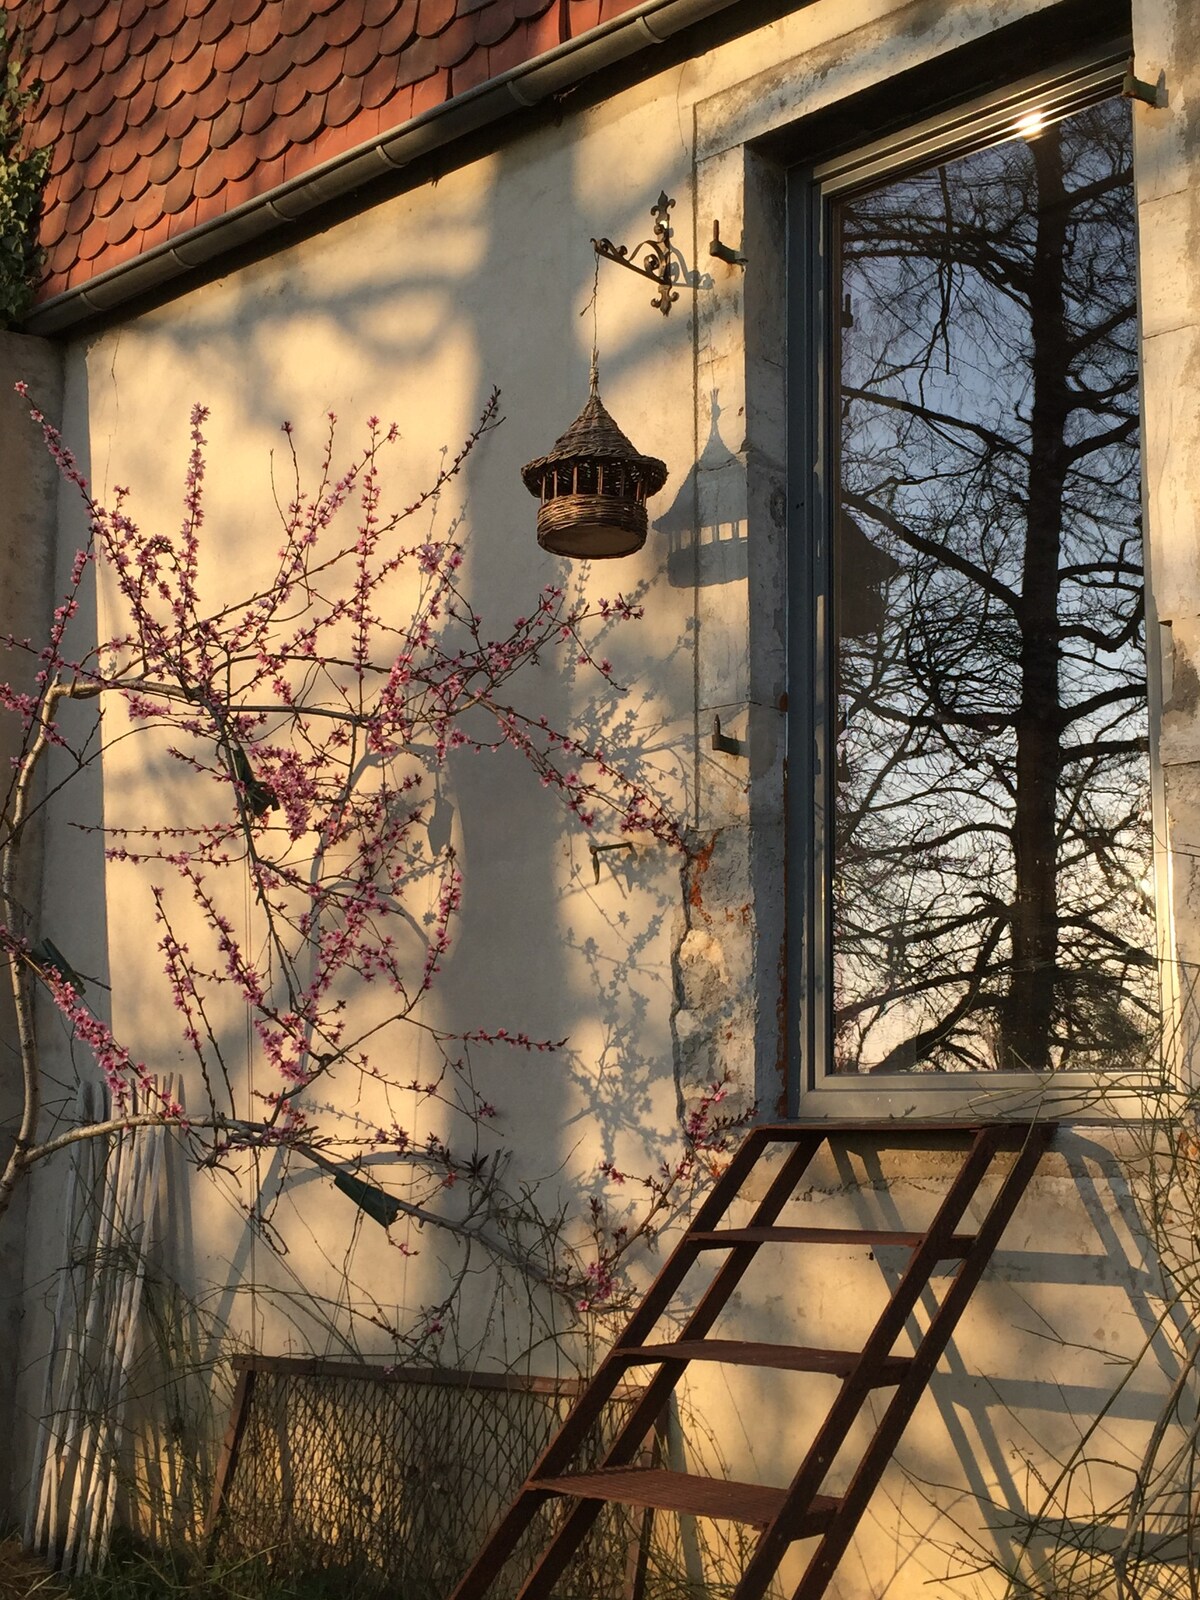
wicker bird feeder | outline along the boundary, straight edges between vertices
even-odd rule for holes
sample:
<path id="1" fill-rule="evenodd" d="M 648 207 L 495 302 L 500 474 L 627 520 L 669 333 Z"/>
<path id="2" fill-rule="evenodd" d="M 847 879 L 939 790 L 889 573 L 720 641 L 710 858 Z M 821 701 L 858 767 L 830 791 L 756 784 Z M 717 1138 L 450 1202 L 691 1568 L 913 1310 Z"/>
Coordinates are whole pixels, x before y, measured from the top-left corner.
<path id="1" fill-rule="evenodd" d="M 612 419 L 599 398 L 597 373 L 593 368 L 590 397 L 582 412 L 547 455 L 533 460 L 522 469 L 522 478 L 530 492 L 541 499 L 536 526 L 539 545 L 553 553 L 583 559 L 620 557 L 639 550 L 647 535 L 646 499 L 660 490 L 668 477 L 663 461 L 640 454 Z"/>

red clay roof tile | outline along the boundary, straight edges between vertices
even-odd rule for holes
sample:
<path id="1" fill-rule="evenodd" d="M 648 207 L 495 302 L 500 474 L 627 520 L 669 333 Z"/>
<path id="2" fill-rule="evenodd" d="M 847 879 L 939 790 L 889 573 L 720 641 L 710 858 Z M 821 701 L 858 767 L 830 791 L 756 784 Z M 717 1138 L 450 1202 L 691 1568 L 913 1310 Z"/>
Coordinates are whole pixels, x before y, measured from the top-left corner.
<path id="1" fill-rule="evenodd" d="M 85 183 L 84 170 L 81 165 L 71 164 L 63 173 L 52 178 L 48 184 L 43 201 L 48 208 L 65 207 L 83 189 Z"/>
<path id="2" fill-rule="evenodd" d="M 40 241 L 43 248 L 48 254 L 65 235 L 67 224 L 67 205 L 49 205 L 42 222 L 40 232 Z"/>
<path id="3" fill-rule="evenodd" d="M 139 58 L 127 57 L 109 77 L 107 85 L 108 93 L 105 99 L 111 98 L 111 103 L 119 103 L 128 100 L 144 82 L 143 63 Z"/>
<path id="4" fill-rule="evenodd" d="M 371 109 L 382 105 L 397 88 L 397 60 L 391 56 L 384 56 L 360 79 L 363 108 Z M 395 126 L 403 119 L 396 117 Z"/>
<path id="5" fill-rule="evenodd" d="M 136 231 L 133 226 L 131 218 L 127 210 L 121 209 L 110 216 L 104 232 L 104 236 L 108 246 L 116 246 L 134 235 Z"/>
<path id="6" fill-rule="evenodd" d="M 450 70 L 450 90 L 452 95 L 458 95 L 483 84 L 492 74 L 488 62 L 486 49 L 479 48 L 475 50 L 456 66 Z"/>
<path id="7" fill-rule="evenodd" d="M 298 75 L 290 74 L 275 85 L 274 92 L 273 114 L 279 118 L 286 118 L 299 108 L 309 93 L 306 84 Z"/>
<path id="8" fill-rule="evenodd" d="M 151 186 L 136 202 L 131 215 L 134 228 L 142 230 L 153 224 L 162 213 L 162 190 L 156 186 Z"/>
<path id="9" fill-rule="evenodd" d="M 165 130 L 169 138 L 181 138 L 197 119 L 197 106 L 198 92 L 186 93 L 166 111 Z"/>
<path id="10" fill-rule="evenodd" d="M 248 100 L 261 85 L 256 61 L 251 57 L 242 60 L 227 78 L 227 91 L 229 99 L 238 103 Z"/>
<path id="11" fill-rule="evenodd" d="M 540 18 L 529 22 L 520 22 L 504 40 L 488 49 L 488 65 L 491 76 L 497 76 L 512 69 L 538 52 L 537 43 L 539 36 Z M 552 19 L 555 33 L 557 30 L 557 19 Z"/>
<path id="12" fill-rule="evenodd" d="M 60 60 L 67 65 L 73 65 L 80 61 L 92 48 L 90 33 L 86 26 L 81 26 L 64 38 L 61 34 L 56 42 L 56 49 Z"/>
<path id="13" fill-rule="evenodd" d="M 324 128 L 329 129 L 340 129 L 354 117 L 360 106 L 359 86 L 355 80 L 343 78 L 331 87 L 327 95 L 324 116 Z M 351 140 L 343 148 L 348 148 L 358 140 Z M 318 161 L 330 158 L 318 156 Z"/>
<path id="14" fill-rule="evenodd" d="M 348 78 L 358 78 L 365 74 L 378 57 L 379 51 L 379 35 L 377 29 L 364 28 L 345 49 L 343 65 L 343 73 Z"/>
<path id="15" fill-rule="evenodd" d="M 82 95 L 78 97 L 70 99 L 64 104 L 62 114 L 62 129 L 63 135 L 73 134 L 82 124 L 89 114 L 86 97 Z"/>
<path id="16" fill-rule="evenodd" d="M 412 104 L 411 115 L 415 117 L 433 109 L 451 96 L 451 76 L 449 71 L 440 68 L 436 73 L 431 74 L 416 81 L 412 86 Z"/>
<path id="17" fill-rule="evenodd" d="M 246 44 L 247 52 L 251 55 L 257 56 L 265 52 L 279 38 L 273 6 L 268 6 L 253 19 L 250 25 Z"/>
<path id="18" fill-rule="evenodd" d="M 156 88 L 155 103 L 160 111 L 167 111 L 184 97 L 186 92 L 181 71 L 176 70 L 160 77 Z"/>
<path id="19" fill-rule="evenodd" d="M 326 95 L 318 94 L 313 96 L 302 105 L 291 120 L 291 131 L 294 143 L 293 148 L 303 145 L 314 139 L 323 121 L 326 99 Z"/>
<path id="20" fill-rule="evenodd" d="M 211 124 L 210 133 L 210 146 L 213 151 L 223 150 L 236 139 L 241 129 L 243 110 L 242 105 L 227 105 Z"/>
<path id="21" fill-rule="evenodd" d="M 173 84 L 177 84 L 184 94 L 195 94 L 209 82 L 216 70 L 215 59 L 216 46 L 199 45 L 191 55 L 174 68 L 170 76 Z M 253 79 L 257 83 L 257 72 Z"/>
<path id="22" fill-rule="evenodd" d="M 423 37 L 430 37 L 446 29 L 456 16 L 456 0 L 419 0 L 417 23 L 417 31 Z"/>
<path id="23" fill-rule="evenodd" d="M 326 14 L 327 19 L 324 25 L 326 42 L 331 47 L 347 44 L 361 28 L 361 0 L 343 0 L 342 5 L 332 9 Z"/>
<path id="24" fill-rule="evenodd" d="M 214 117 L 226 103 L 225 85 L 219 75 L 215 75 L 194 97 L 192 104 L 194 119 Z"/>
<path id="25" fill-rule="evenodd" d="M 210 145 L 210 125 L 206 122 L 195 122 L 181 140 L 179 152 L 179 171 L 168 186 L 178 182 L 186 189 L 190 182 L 189 173 L 202 160 Z M 167 208 L 175 211 L 180 201 Z"/>
<path id="26" fill-rule="evenodd" d="M 155 154 L 146 169 L 151 183 L 159 187 L 164 187 L 177 169 L 179 161 L 180 141 L 175 139 L 167 139 Z"/>
<path id="27" fill-rule="evenodd" d="M 515 0 L 493 0 L 493 5 L 479 12 L 476 33 L 477 39 L 480 44 L 488 47 L 497 44 L 511 33 L 518 20 L 515 8 Z"/>
<path id="28" fill-rule="evenodd" d="M 198 215 L 198 203 L 193 199 L 183 210 L 168 217 L 168 235 L 173 238 L 197 225 Z"/>
<path id="29" fill-rule="evenodd" d="M 256 135 L 272 117 L 275 89 L 270 85 L 262 85 L 245 104 L 243 119 L 243 135 Z"/>
<path id="30" fill-rule="evenodd" d="M 217 71 L 227 75 L 232 73 L 245 59 L 248 53 L 247 46 L 251 26 L 247 24 L 232 29 L 217 41 L 213 49 L 213 63 Z M 201 49 L 207 48 L 202 40 Z"/>
<path id="31" fill-rule="evenodd" d="M 276 0 L 273 9 L 277 28 L 280 36 L 290 36 L 300 31 L 311 20 L 311 11 L 307 0 Z"/>
<path id="32" fill-rule="evenodd" d="M 92 118 L 74 135 L 73 160 L 77 163 L 86 163 L 100 146 L 101 140 L 98 121 Z"/>
<path id="33" fill-rule="evenodd" d="M 39 70 L 51 42 L 56 35 L 58 23 L 55 13 L 47 7 L 39 10 L 35 20 L 29 22 L 27 18 L 24 33 L 25 44 L 32 57 L 39 62 Z"/>
<path id="34" fill-rule="evenodd" d="M 598 25 L 600 18 L 600 0 L 566 0 L 566 4 L 569 9 L 569 23 L 572 37 Z"/>
<path id="35" fill-rule="evenodd" d="M 257 164 L 257 154 L 247 141 L 239 140 L 229 146 L 224 153 L 226 178 L 227 184 L 244 179 L 252 173 Z"/>
<path id="36" fill-rule="evenodd" d="M 92 261 L 106 250 L 108 246 L 106 234 L 102 226 L 92 225 L 84 230 L 79 243 L 79 260 L 85 262 Z"/>
<path id="37" fill-rule="evenodd" d="M 160 36 L 178 34 L 188 19 L 186 0 L 163 0 L 157 9 L 158 32 Z"/>
<path id="38" fill-rule="evenodd" d="M 0 0 L 27 15 L 26 39 L 46 88 L 38 114 L 39 135 L 54 145 L 41 237 L 47 256 L 41 298 L 51 297 L 118 262 L 220 216 L 226 210 L 402 124 L 458 94 L 635 5 L 636 0 Z"/>
<path id="39" fill-rule="evenodd" d="M 121 191 L 123 203 L 130 204 L 143 194 L 149 182 L 145 161 L 138 160 L 123 176 Z"/>
<path id="40" fill-rule="evenodd" d="M 119 28 L 119 20 L 116 10 L 111 6 L 105 6 L 90 22 L 92 48 L 95 53 L 113 38 Z"/>
<path id="41" fill-rule="evenodd" d="M 330 54 L 335 55 L 340 59 L 342 52 L 341 47 L 330 47 L 327 42 L 325 25 L 321 19 L 314 19 L 309 27 L 291 38 L 289 42 L 293 50 L 293 61 L 296 66 L 307 66 L 320 60 L 323 55 Z"/>
<path id="42" fill-rule="evenodd" d="M 379 37 L 379 52 L 381 57 L 390 57 L 396 55 L 410 44 L 416 34 L 418 10 L 418 0 L 402 0 L 382 25 Z"/>
<path id="43" fill-rule="evenodd" d="M 215 194 L 226 183 L 225 175 L 219 151 L 210 154 L 196 170 L 193 181 L 194 191 L 199 201 L 203 202 Z"/>
<path id="44" fill-rule="evenodd" d="M 476 31 L 474 17 L 460 17 L 436 39 L 435 59 L 440 67 L 452 67 L 464 59 L 476 46 Z"/>
<path id="45" fill-rule="evenodd" d="M 131 137 L 140 157 L 149 158 L 159 149 L 168 136 L 167 117 L 171 113 L 165 114 L 156 112 L 145 121 Z"/>
<path id="46" fill-rule="evenodd" d="M 440 65 L 437 60 L 437 39 L 417 38 L 406 47 L 398 58 L 395 82 L 398 88 L 431 75 Z"/>
<path id="47" fill-rule="evenodd" d="M 188 208 L 194 200 L 193 185 L 193 174 L 190 167 L 177 172 L 164 187 L 162 193 L 162 207 L 166 214 L 173 215 Z"/>
<path id="48" fill-rule="evenodd" d="M 229 15 L 222 0 L 214 0 L 202 13 L 200 36 L 202 43 L 215 43 L 223 34 L 229 26 Z M 188 7 L 189 16 L 197 14 L 190 3 Z"/>
<path id="49" fill-rule="evenodd" d="M 121 175 L 128 173 L 141 159 L 130 141 L 123 139 L 108 149 L 107 156 L 110 169 L 114 174 Z"/>
<path id="50" fill-rule="evenodd" d="M 255 137 L 255 149 L 259 160 L 265 162 L 270 161 L 282 155 L 291 142 L 290 127 L 286 119 L 270 120 L 266 125 Z"/>
<path id="51" fill-rule="evenodd" d="M 146 51 L 158 36 L 158 24 L 154 12 L 144 11 L 130 26 L 128 36 L 128 48 L 131 53 L 140 54 Z"/>
<path id="52" fill-rule="evenodd" d="M 146 54 L 143 65 L 144 74 L 146 81 L 160 82 L 172 59 L 173 39 L 169 36 L 157 38 Z"/>
<path id="53" fill-rule="evenodd" d="M 325 93 L 343 77 L 343 69 L 345 58 L 345 51 L 338 49 L 325 52 L 314 62 L 305 76 L 311 93 Z"/>
<path id="54" fill-rule="evenodd" d="M 319 164 L 344 154 L 362 141 L 363 131 L 358 123 L 337 123 L 332 119 L 338 114 L 337 108 L 333 107 L 334 94 L 330 94 L 325 110 L 324 125 L 317 133 L 313 146 L 314 163 Z"/>
<path id="55" fill-rule="evenodd" d="M 105 46 L 100 54 L 101 71 L 108 76 L 118 71 L 125 62 L 132 60 L 140 60 L 140 53 L 134 54 L 129 50 L 128 35 L 119 31 Z M 72 87 L 75 80 L 72 75 Z"/>
<path id="56" fill-rule="evenodd" d="M 287 74 L 294 61 L 291 48 L 291 41 L 287 39 L 278 39 L 272 47 L 260 58 L 260 71 L 263 83 L 277 83 Z"/>

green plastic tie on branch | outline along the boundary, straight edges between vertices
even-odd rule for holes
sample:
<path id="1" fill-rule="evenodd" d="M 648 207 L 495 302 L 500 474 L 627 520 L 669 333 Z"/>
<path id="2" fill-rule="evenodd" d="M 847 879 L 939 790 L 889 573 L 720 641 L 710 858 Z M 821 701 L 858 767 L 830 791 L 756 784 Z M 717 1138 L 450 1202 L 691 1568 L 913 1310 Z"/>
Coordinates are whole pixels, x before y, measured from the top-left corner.
<path id="1" fill-rule="evenodd" d="M 397 1200 L 373 1184 L 349 1173 L 338 1172 L 333 1175 L 335 1187 L 352 1199 L 361 1210 L 386 1229 L 396 1222 L 402 1213 L 403 1208 Z"/>

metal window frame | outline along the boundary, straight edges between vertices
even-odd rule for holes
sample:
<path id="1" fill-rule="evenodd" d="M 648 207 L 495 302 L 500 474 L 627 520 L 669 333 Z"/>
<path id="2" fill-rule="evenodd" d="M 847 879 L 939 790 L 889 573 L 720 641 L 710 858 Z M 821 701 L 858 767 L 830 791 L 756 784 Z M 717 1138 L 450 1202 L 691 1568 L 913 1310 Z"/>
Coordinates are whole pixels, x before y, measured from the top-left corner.
<path id="1" fill-rule="evenodd" d="M 1166 1087 L 1163 1072 L 1038 1074 L 1015 1072 L 838 1076 L 829 1071 L 832 1026 L 831 853 L 827 819 L 831 754 L 832 643 L 829 637 L 834 459 L 832 436 L 837 266 L 828 243 L 831 202 L 889 177 L 1013 138 L 1018 120 L 1037 110 L 1053 121 L 1120 92 L 1129 57 L 1128 38 L 1107 39 L 1087 54 L 849 151 L 787 169 L 788 433 L 788 758 L 786 915 L 789 933 L 787 1114 L 802 1121 L 853 1115 L 1027 1115 L 1034 1105 L 1058 1117 L 1103 1121 L 1142 1115 L 1148 1095 Z M 1161 785 L 1155 756 L 1154 627 L 1147 570 L 1147 670 L 1151 725 L 1151 782 L 1156 841 L 1161 839 Z M 1171 1006 L 1164 982 L 1163 1016 Z M 1160 955 L 1165 939 L 1160 909 Z"/>

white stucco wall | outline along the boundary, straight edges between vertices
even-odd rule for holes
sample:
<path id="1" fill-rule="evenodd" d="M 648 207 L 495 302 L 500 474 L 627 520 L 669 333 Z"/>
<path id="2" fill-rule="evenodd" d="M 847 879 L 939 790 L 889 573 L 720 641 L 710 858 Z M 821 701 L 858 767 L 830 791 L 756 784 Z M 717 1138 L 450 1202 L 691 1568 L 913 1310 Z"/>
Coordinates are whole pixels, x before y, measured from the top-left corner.
<path id="1" fill-rule="evenodd" d="M 548 580 L 640 595 L 647 614 L 609 649 L 625 696 L 599 705 L 577 675 L 541 668 L 527 690 L 549 711 L 644 759 L 694 833 L 698 856 L 685 880 L 678 859 L 651 841 L 605 858 L 597 885 L 584 838 L 513 758 L 453 757 L 443 781 L 467 886 L 463 920 L 433 1002 L 433 1019 L 461 1031 L 494 1024 L 571 1042 L 561 1055 L 474 1054 L 477 1088 L 501 1113 L 487 1133 L 548 1216 L 605 1193 L 598 1162 L 642 1173 L 678 1148 L 677 1106 L 722 1073 L 767 1111 L 780 1093 L 783 839 L 783 418 L 769 382 L 747 382 L 750 359 L 783 370 L 777 176 L 746 144 L 1038 8 L 1028 0 L 942 5 L 820 0 L 814 5 L 286 249 L 67 347 L 66 427 L 100 492 L 130 483 L 140 524 L 177 523 L 190 402 L 212 406 L 206 578 L 217 593 L 273 547 L 269 460 L 286 416 L 312 460 L 331 409 L 349 444 L 368 413 L 398 420 L 404 437 L 397 490 L 419 488 L 499 384 L 507 417 L 432 515 L 436 527 L 462 512 L 470 535 L 466 575 L 483 611 L 503 623 Z M 1088 1127 L 1067 1132 L 1030 1192 L 831 1593 L 904 1600 L 964 1569 L 994 1501 L 1013 1518 L 1037 1497 L 1036 1475 L 1075 1441 L 1115 1386 L 1114 1372 L 1149 1342 L 1157 1352 L 1102 1427 L 1115 1460 L 1135 1459 L 1174 1376 L 1175 1347 L 1159 1330 L 1163 1288 L 1138 1227 L 1120 1136 Z M 1196 546 L 1200 466 L 1200 290 L 1190 266 L 1200 245 L 1200 27 L 1184 0 L 1135 0 L 1138 76 L 1168 83 L 1166 109 L 1135 108 L 1141 240 L 1146 488 L 1153 595 L 1167 639 L 1162 748 L 1179 953 L 1200 953 L 1193 837 L 1200 825 L 1192 648 L 1200 635 Z M 379 1319 L 409 1322 L 437 1298 L 445 1273 L 429 1229 L 406 1233 L 419 1254 L 403 1258 L 370 1223 L 353 1233 L 354 1209 L 314 1172 L 262 1160 L 284 1258 L 251 1236 L 228 1183 L 199 1175 L 175 1201 L 190 1219 L 161 1249 L 164 1265 L 242 1340 L 267 1351 L 393 1353 Z M 665 320 L 649 307 L 650 285 L 602 265 L 597 316 L 603 396 L 622 429 L 672 473 L 654 516 L 705 541 L 748 541 L 748 576 L 710 582 L 673 555 L 677 535 L 655 531 L 637 557 L 584 572 L 540 553 L 518 468 L 558 436 L 586 398 L 594 236 L 639 240 L 660 187 L 677 198 L 674 241 L 699 281 Z M 46 876 L 46 930 L 69 926 L 82 968 L 112 980 L 113 1026 L 157 1070 L 188 1070 L 160 989 L 144 876 L 119 866 L 101 874 L 96 837 L 69 831 L 80 801 L 63 799 Z M 765 1263 L 761 1290 L 746 1286 L 736 1307 L 742 1335 L 851 1348 L 891 1267 L 858 1249 L 837 1260 Z M 787 1480 L 824 1389 L 707 1374 L 689 1387 L 694 1451 L 712 1430 L 734 1477 Z M 847 1158 L 824 1168 L 783 1220 L 916 1225 L 947 1180 L 943 1158 Z M 84 804 L 91 822 L 172 818 L 187 801 L 169 763 L 132 741 L 114 747 Z M 512 1304 L 499 1316 L 484 1273 L 465 1297 L 461 1344 L 486 1365 L 521 1359 L 535 1337 Z M 529 1358 L 543 1372 L 586 1353 L 568 1314 L 536 1291 L 538 1316 L 564 1336 Z M 57 1250 L 54 1179 L 43 1178 L 30 1230 L 39 1260 Z M 745 270 L 707 256 L 712 217 L 750 259 Z M 713 753 L 707 738 L 715 713 L 749 756 Z M 688 477 L 712 430 L 715 393 L 721 464 Z M 399 1076 L 421 1078 L 428 1061 L 416 1036 Z M 32 1317 L 24 1356 L 36 1394 L 37 1321 Z M 1000 1593 L 986 1572 L 952 1592 Z"/>

